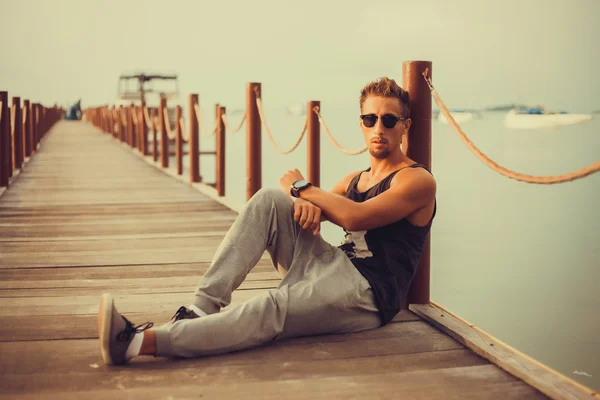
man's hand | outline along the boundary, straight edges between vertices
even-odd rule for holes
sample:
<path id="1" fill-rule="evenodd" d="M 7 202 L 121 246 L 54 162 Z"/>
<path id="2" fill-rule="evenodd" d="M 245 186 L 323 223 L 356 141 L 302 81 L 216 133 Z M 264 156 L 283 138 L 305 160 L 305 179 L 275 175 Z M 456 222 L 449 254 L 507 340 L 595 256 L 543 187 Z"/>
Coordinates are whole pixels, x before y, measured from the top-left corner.
<path id="1" fill-rule="evenodd" d="M 279 183 L 281 188 L 286 194 L 290 195 L 290 189 L 293 183 L 304 178 L 298 169 L 293 169 L 295 170 L 290 170 L 285 174 L 281 177 Z"/>
<path id="2" fill-rule="evenodd" d="M 294 203 L 294 220 L 304 229 L 311 229 L 314 235 L 318 234 L 320 230 L 321 214 L 321 209 L 308 201 L 300 198 L 298 198 Z"/>

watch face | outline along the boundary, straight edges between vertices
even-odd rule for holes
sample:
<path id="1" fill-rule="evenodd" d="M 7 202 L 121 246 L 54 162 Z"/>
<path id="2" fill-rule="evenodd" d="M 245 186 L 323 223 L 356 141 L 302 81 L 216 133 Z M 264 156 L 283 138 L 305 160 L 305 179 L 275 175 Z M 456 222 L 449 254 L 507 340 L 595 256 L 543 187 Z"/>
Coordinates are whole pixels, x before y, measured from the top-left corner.
<path id="1" fill-rule="evenodd" d="M 305 180 L 299 180 L 294 183 L 294 187 L 297 189 L 302 189 L 309 185 L 309 182 Z"/>

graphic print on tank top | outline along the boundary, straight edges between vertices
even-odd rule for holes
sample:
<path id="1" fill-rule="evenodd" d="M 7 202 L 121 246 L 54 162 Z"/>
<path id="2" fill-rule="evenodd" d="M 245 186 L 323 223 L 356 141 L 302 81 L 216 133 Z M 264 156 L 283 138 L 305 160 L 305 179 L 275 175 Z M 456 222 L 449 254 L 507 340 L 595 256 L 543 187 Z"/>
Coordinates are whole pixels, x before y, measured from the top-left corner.
<path id="1" fill-rule="evenodd" d="M 350 259 L 359 258 L 363 258 L 372 257 L 373 253 L 369 249 L 365 237 L 367 230 L 357 231 L 351 231 L 343 230 L 346 232 L 344 242 L 339 246 L 346 254 Z"/>

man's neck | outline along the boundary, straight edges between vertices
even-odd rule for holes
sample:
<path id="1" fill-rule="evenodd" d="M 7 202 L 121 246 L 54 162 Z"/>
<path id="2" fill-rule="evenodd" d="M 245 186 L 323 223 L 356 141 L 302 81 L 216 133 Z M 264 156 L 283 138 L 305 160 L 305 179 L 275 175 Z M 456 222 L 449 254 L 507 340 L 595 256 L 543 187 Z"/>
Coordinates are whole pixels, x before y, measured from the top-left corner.
<path id="1" fill-rule="evenodd" d="M 409 165 L 413 163 L 409 158 L 400 151 L 394 154 L 390 154 L 387 158 L 383 159 L 379 159 L 372 156 L 370 158 L 370 173 L 372 177 L 378 177 L 376 176 L 386 175 L 406 165 Z"/>

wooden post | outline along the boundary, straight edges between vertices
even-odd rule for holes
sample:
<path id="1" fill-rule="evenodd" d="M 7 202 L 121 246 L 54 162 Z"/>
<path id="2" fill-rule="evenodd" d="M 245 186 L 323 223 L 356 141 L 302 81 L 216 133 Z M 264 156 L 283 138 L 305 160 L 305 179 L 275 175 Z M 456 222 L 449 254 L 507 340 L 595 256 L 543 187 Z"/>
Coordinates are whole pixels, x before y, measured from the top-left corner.
<path id="1" fill-rule="evenodd" d="M 140 110 L 141 121 L 140 124 L 140 151 L 145 157 L 148 153 L 147 149 L 148 145 L 148 140 L 147 136 L 148 132 L 148 127 L 146 121 L 145 115 L 146 109 L 146 104 L 143 100 Z"/>
<path id="2" fill-rule="evenodd" d="M 216 150 L 216 188 L 219 196 L 225 196 L 225 139 L 226 141 L 225 133 L 226 135 L 225 127 L 222 116 L 226 113 L 226 107 L 220 107 L 217 115 Z"/>
<path id="3" fill-rule="evenodd" d="M 155 163 L 158 159 L 158 145 L 157 141 L 158 139 L 157 124 L 153 122 L 152 126 L 153 132 L 153 160 Z M 152 121 L 155 121 L 157 117 L 157 109 L 155 108 L 153 109 L 152 110 L 152 116 L 151 114 Z"/>
<path id="4" fill-rule="evenodd" d="M 403 63 L 403 88 L 409 92 L 412 124 L 406 139 L 406 143 L 402 144 L 404 153 L 413 160 L 424 165 L 431 170 L 431 121 L 432 107 L 430 90 L 422 75 L 427 68 L 431 77 L 432 71 L 432 61 L 409 61 Z M 430 235 L 428 235 L 420 259 L 420 264 L 415 277 L 412 282 L 407 299 L 408 304 L 428 304 L 430 300 Z"/>
<path id="5" fill-rule="evenodd" d="M 129 138 L 130 142 L 129 143 L 130 147 L 134 148 L 136 145 L 136 136 L 135 132 L 136 130 L 136 126 L 134 123 L 133 114 L 135 111 L 134 105 L 130 104 L 128 108 L 128 117 L 127 121 L 129 126 L 128 132 L 129 130 Z"/>
<path id="6" fill-rule="evenodd" d="M 118 135 L 119 141 L 123 142 L 125 139 L 125 127 L 123 123 L 123 106 L 119 104 L 119 107 L 117 111 L 118 125 L 119 130 Z"/>
<path id="7" fill-rule="evenodd" d="M 166 113 L 167 107 L 166 98 L 162 97 L 160 100 L 159 111 L 159 123 L 161 134 L 161 168 L 168 168 L 169 164 L 169 146 L 168 139 L 166 122 L 164 116 L 165 111 Z"/>
<path id="8" fill-rule="evenodd" d="M 21 106 L 20 97 L 13 97 L 12 101 L 13 107 L 15 111 L 14 141 L 13 153 L 14 163 L 14 169 L 21 169 L 23 162 L 23 156 L 24 152 L 23 145 L 23 132 L 22 113 Z"/>
<path id="9" fill-rule="evenodd" d="M 30 101 L 25 98 L 23 108 L 25 115 L 23 130 L 24 144 L 24 159 L 31 156 L 31 108 Z"/>
<path id="10" fill-rule="evenodd" d="M 108 109 L 108 123 L 109 127 L 108 134 L 109 132 L 112 137 L 114 137 L 115 133 L 114 124 L 113 111 L 114 107 L 112 107 Z"/>
<path id="11" fill-rule="evenodd" d="M 197 94 L 189 94 L 189 140 L 188 147 L 189 151 L 190 181 L 192 183 L 197 182 L 201 182 L 199 162 L 199 150 L 200 146 L 199 139 L 199 126 L 200 122 L 196 113 L 195 108 L 199 103 Z"/>
<path id="12" fill-rule="evenodd" d="M 38 151 L 38 103 L 33 103 L 32 106 L 32 154 Z"/>
<path id="13" fill-rule="evenodd" d="M 175 124 L 175 128 L 176 136 L 175 140 L 176 150 L 176 167 L 177 175 L 182 175 L 183 171 L 183 162 L 182 133 L 180 123 L 181 115 L 182 113 L 181 106 L 177 105 L 176 107 Z"/>
<path id="14" fill-rule="evenodd" d="M 308 155 L 307 166 L 307 179 L 315 186 L 320 187 L 320 125 L 317 114 L 312 110 L 316 107 L 320 107 L 320 101 L 309 101 L 307 105 L 307 151 Z"/>
<path id="15" fill-rule="evenodd" d="M 261 180 L 262 176 L 261 163 L 261 123 L 256 102 L 256 98 L 261 98 L 261 83 L 247 83 L 247 94 L 246 111 L 247 115 L 246 126 L 247 139 L 246 150 L 247 176 L 247 201 L 261 188 L 262 184 Z"/>
<path id="16" fill-rule="evenodd" d="M 0 187 L 8 187 L 9 183 L 9 146 L 8 146 L 10 131 L 10 118 L 8 106 L 8 93 L 5 91 L 0 91 L 0 102 L 2 102 L 0 113 L 1 120 L 0 121 Z"/>

